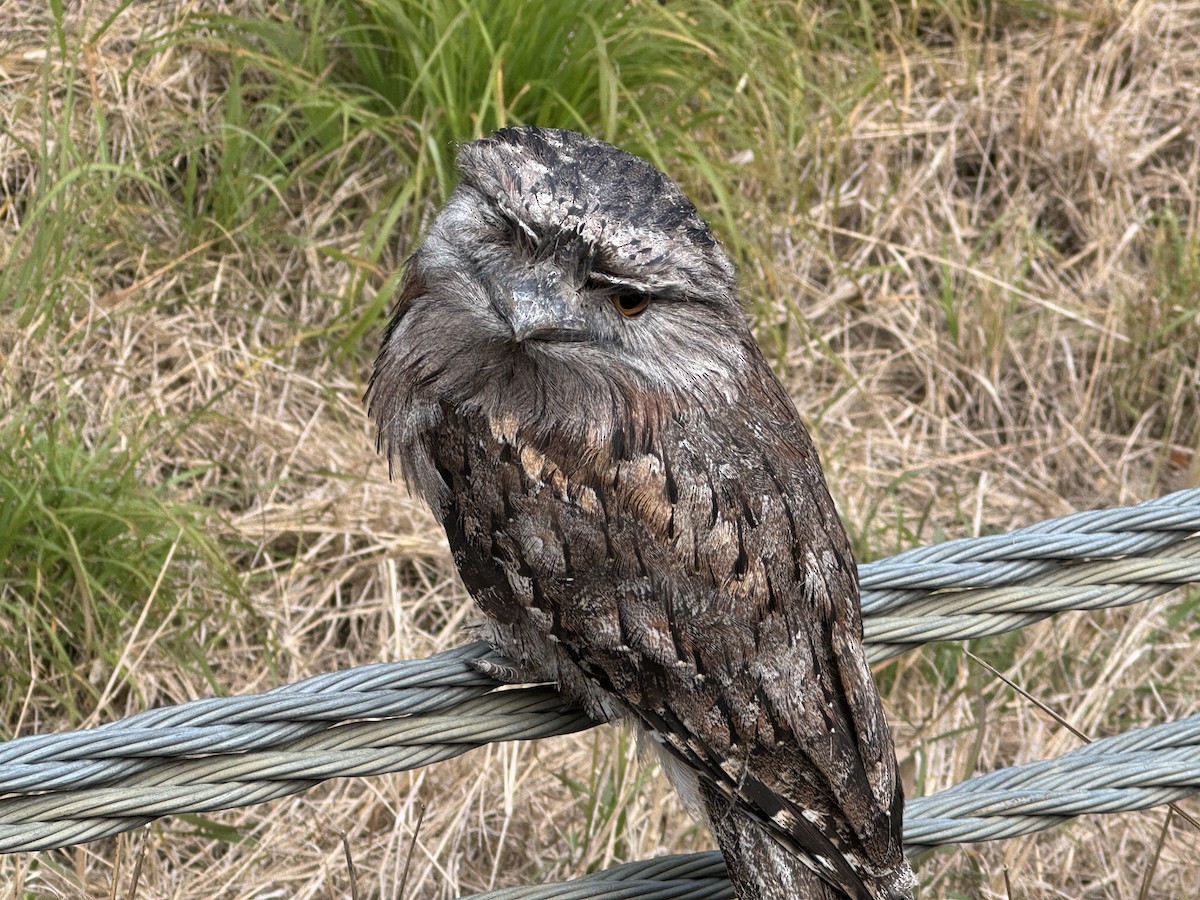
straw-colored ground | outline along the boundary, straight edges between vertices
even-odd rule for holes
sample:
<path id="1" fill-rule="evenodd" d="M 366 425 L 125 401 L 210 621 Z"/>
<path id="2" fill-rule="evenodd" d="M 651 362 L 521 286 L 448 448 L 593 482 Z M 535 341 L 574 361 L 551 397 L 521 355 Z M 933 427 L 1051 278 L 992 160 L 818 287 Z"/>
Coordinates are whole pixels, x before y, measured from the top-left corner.
<path id="1" fill-rule="evenodd" d="M 1089 0 L 1063 13 L 996 3 L 986 34 L 974 9 L 902 39 L 881 32 L 872 51 L 831 46 L 828 66 L 871 80 L 857 103 L 816 100 L 794 143 L 747 131 L 738 145 L 703 148 L 729 174 L 748 295 L 760 337 L 817 435 L 833 492 L 863 554 L 878 556 L 942 538 L 998 531 L 1081 508 L 1132 502 L 1200 483 L 1200 2 Z M 39 621 L 18 620 L 22 585 L 0 579 L 0 618 L 27 653 L 6 644 L 3 735 L 63 730 L 218 691 L 244 694 L 340 667 L 427 654 L 460 643 L 472 612 L 431 516 L 388 479 L 360 401 L 383 318 L 358 319 L 412 247 L 397 237 L 372 262 L 363 259 L 375 209 L 398 174 L 394 158 L 363 159 L 334 178 L 289 188 L 273 218 L 222 231 L 183 220 L 163 173 L 194 165 L 181 149 L 219 129 L 230 58 L 184 42 L 155 47 L 148 37 L 179 22 L 195 3 L 80 3 L 59 31 L 35 0 L 9 0 L 0 7 L 0 267 L 0 420 L 10 455 L 48 452 L 31 435 L 48 431 L 98 459 L 97 445 L 135 453 L 136 482 L 212 511 L 202 529 L 232 567 L 234 584 L 218 580 L 197 550 L 173 583 L 171 614 L 139 620 L 154 583 L 128 598 L 118 642 L 67 676 L 32 650 Z M 340 781 L 283 802 L 153 825 L 132 887 L 140 836 L 0 861 L 0 897 L 268 898 L 395 896 L 407 869 L 404 898 L 445 898 L 501 885 L 561 879 L 627 859 L 710 846 L 622 731 L 603 729 L 571 738 L 496 747 L 413 774 Z M 1200 643 L 1194 592 L 1112 614 L 1073 615 L 971 648 L 1080 731 L 1095 737 L 1198 711 Z M 1200 829 L 1163 810 L 1086 818 L 1040 836 L 943 852 L 920 864 L 921 897 L 1106 898 L 1195 897 L 1200 878 Z M 978 772 L 1066 751 L 1079 739 L 950 644 L 905 657 L 880 672 L 910 794 L 929 793 Z M 101 206 L 85 188 L 117 166 L 124 184 Z M 64 140 L 91 166 L 62 164 Z M 207 663 L 171 640 L 184 629 Z M 407 211 L 409 232 L 429 207 Z"/>

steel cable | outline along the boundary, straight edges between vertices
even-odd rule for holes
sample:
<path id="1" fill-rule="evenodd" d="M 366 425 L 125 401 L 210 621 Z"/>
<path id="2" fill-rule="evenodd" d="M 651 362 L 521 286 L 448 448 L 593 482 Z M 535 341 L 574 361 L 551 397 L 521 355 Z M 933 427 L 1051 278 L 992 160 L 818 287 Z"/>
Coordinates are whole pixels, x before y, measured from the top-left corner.
<path id="1" fill-rule="evenodd" d="M 941 846 L 1008 838 L 1052 827 L 1081 814 L 1134 811 L 1171 802 L 1200 791 L 1200 713 L 1172 723 L 1153 726 L 1102 739 L 1052 759 L 1033 762 L 977 776 L 932 795 L 910 799 L 906 804 L 904 837 L 907 855 L 915 857 Z M 627 863 L 565 883 L 502 889 L 472 896 L 471 900 L 615 900 L 627 897 L 659 897 L 680 900 L 733 900 L 720 853 L 709 851 Z"/>
<path id="2" fill-rule="evenodd" d="M 473 667 L 473 660 L 496 657 L 480 642 L 425 659 L 372 665 L 323 675 L 257 695 L 207 699 L 149 711 L 92 730 L 29 736 L 0 743 L 0 852 L 41 849 L 83 842 L 129 830 L 157 817 L 243 806 L 296 793 L 328 778 L 401 771 L 447 759 L 492 741 L 530 739 L 582 730 L 594 724 L 578 710 L 565 707 L 551 686 L 503 687 Z M 861 567 L 865 637 L 872 659 L 887 658 L 926 641 L 973 638 L 1019 628 L 1060 611 L 1127 605 L 1200 578 L 1200 490 L 1188 490 L 1137 506 L 1068 515 L 1005 535 L 958 540 L 910 551 Z M 931 812 L 910 821 L 971 821 L 970 833 L 1004 837 L 1017 825 L 997 814 L 1005 801 L 984 793 L 996 785 L 972 780 L 937 796 L 961 789 L 972 792 L 979 808 L 951 807 L 953 815 Z M 1064 789 L 1059 807 L 1022 799 L 1022 822 L 1048 822 L 1058 812 L 1071 816 L 1131 801 L 1127 795 L 1087 800 Z M 1183 752 L 1181 782 L 1144 787 L 1139 803 L 1153 806 L 1194 790 L 1194 742 Z M 914 846 L 947 842 L 935 831 L 913 833 Z M 686 896 L 637 893 L 628 896 Z"/>

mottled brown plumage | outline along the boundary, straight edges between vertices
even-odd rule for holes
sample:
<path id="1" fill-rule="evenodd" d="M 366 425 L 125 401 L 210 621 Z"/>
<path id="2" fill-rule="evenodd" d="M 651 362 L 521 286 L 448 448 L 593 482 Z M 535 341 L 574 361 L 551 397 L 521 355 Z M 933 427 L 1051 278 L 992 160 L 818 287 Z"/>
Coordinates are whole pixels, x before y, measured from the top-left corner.
<path id="1" fill-rule="evenodd" d="M 734 269 L 675 183 L 638 158 L 575 133 L 518 127 L 463 146 L 459 159 L 462 181 L 409 265 L 367 396 L 382 446 L 442 519 L 463 581 L 487 616 L 486 637 L 517 665 L 516 677 L 554 681 L 599 720 L 632 719 L 651 738 L 686 804 L 711 824 L 740 900 L 909 898 L 914 881 L 900 849 L 902 798 L 890 733 L 863 653 L 856 568 L 809 436 L 748 331 L 736 297 Z"/>

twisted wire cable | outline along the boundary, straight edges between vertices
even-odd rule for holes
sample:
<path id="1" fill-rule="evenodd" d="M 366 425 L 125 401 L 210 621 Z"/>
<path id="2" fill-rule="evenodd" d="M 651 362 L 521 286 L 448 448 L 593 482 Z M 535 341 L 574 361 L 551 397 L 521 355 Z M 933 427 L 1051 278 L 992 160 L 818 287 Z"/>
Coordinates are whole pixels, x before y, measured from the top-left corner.
<path id="1" fill-rule="evenodd" d="M 1006 534 L 954 540 L 907 551 L 859 567 L 865 640 L 870 661 L 883 661 L 928 641 L 973 639 L 1015 630 L 1062 611 L 1119 607 L 1150 599 L 1184 584 L 1200 582 L 1200 489 L 1189 489 L 1133 506 L 1077 513 L 1045 521 Z"/>
<path id="2" fill-rule="evenodd" d="M 551 686 L 532 686 L 506 690 L 471 666 L 473 659 L 500 660 L 485 644 L 478 642 L 424 659 L 371 665 L 318 676 L 259 695 L 206 699 L 149 711 L 92 730 L 25 737 L 0 744 L 0 853 L 68 846 L 124 832 L 164 815 L 204 812 L 249 805 L 298 793 L 328 778 L 382 774 L 418 768 L 496 741 L 532 739 L 582 730 L 597 724 L 578 709 L 568 708 Z"/>
<path id="3" fill-rule="evenodd" d="M 1056 826 L 1080 814 L 1135 811 L 1167 803 L 1200 791 L 1200 717 L 1200 713 L 1175 722 L 1135 730 L 1097 741 L 1052 759 L 1038 761 L 977 776 L 930 796 L 913 798 L 906 803 L 904 837 L 906 853 L 911 859 L 941 846 L 1013 837 Z M 638 897 L 683 900 L 734 900 L 720 853 L 711 851 L 627 863 L 561 884 L 508 888 L 475 895 L 469 900 L 613 900 Z"/>
<path id="4" fill-rule="evenodd" d="M 504 687 L 471 666 L 479 658 L 499 659 L 478 642 L 425 659 L 373 665 L 319 676 L 259 695 L 206 699 L 146 712 L 92 730 L 25 737 L 0 744 L 0 853 L 65 846 L 119 833 L 163 815 L 204 812 L 251 804 L 296 793 L 328 778 L 401 771 L 449 758 L 492 741 L 530 739 L 583 730 L 595 724 L 577 709 L 566 708 L 551 686 Z M 1005 535 L 955 541 L 911 551 L 863 567 L 865 636 L 873 659 L 884 658 L 928 640 L 963 639 L 1010 630 L 1065 609 L 1087 609 L 1133 603 L 1200 577 L 1200 490 L 1190 490 L 1136 506 L 1069 515 Z"/>
<path id="5" fill-rule="evenodd" d="M 734 893 L 728 879 L 724 861 L 718 850 L 695 853 L 672 855 L 622 864 L 571 881 L 541 885 L 504 888 L 470 896 L 464 900 L 734 900 Z"/>

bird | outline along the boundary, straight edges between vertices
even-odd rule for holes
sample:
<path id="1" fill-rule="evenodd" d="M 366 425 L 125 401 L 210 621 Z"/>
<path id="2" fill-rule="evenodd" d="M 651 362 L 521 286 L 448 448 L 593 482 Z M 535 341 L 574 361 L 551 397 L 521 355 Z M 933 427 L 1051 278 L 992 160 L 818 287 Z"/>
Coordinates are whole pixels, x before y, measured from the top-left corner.
<path id="1" fill-rule="evenodd" d="M 708 225 L 675 182 L 644 159 L 590 136 L 538 126 L 513 126 L 458 147 L 459 181 L 406 265 L 365 397 L 380 451 L 441 521 L 460 577 L 482 612 L 481 635 L 509 662 L 480 665 L 504 681 L 555 682 L 561 694 L 601 722 L 632 721 L 688 808 L 706 822 L 717 840 L 738 900 L 897 900 L 911 897 L 916 881 L 902 849 L 903 794 L 892 737 L 864 651 L 856 564 L 809 433 L 752 336 L 738 293 L 736 270 Z"/>

